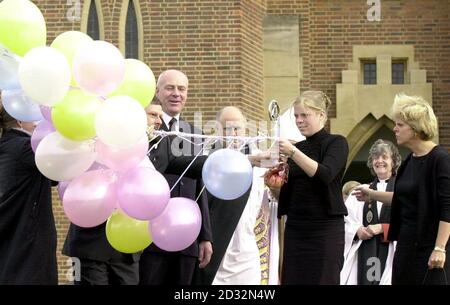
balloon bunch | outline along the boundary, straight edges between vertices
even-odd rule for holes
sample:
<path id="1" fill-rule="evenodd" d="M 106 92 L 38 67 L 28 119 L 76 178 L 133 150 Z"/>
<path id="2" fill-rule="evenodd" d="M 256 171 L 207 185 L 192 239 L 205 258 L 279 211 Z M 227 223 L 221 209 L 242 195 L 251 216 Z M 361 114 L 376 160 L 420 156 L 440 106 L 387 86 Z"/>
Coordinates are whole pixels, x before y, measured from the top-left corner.
<path id="1" fill-rule="evenodd" d="M 42 174 L 50 179 L 60 182 L 58 189 L 65 213 L 72 223 L 84 227 L 94 227 L 107 221 L 106 230 L 107 237 L 112 246 L 121 252 L 130 253 L 142 250 L 153 241 L 162 249 L 170 251 L 179 251 L 190 245 L 198 236 L 201 224 L 201 216 L 197 203 L 185 198 L 170 198 L 170 191 L 167 181 L 153 166 L 146 156 L 148 149 L 146 107 L 154 96 L 156 87 L 155 78 L 150 68 L 142 61 L 124 58 L 120 51 L 112 44 L 104 41 L 94 41 L 84 33 L 76 31 L 63 32 L 47 47 L 46 26 L 44 17 L 35 4 L 28 0 L 5 0 L 0 3 L 0 87 L 4 108 L 11 116 L 22 121 L 40 121 L 31 138 L 32 147 L 35 152 L 36 165 Z"/>

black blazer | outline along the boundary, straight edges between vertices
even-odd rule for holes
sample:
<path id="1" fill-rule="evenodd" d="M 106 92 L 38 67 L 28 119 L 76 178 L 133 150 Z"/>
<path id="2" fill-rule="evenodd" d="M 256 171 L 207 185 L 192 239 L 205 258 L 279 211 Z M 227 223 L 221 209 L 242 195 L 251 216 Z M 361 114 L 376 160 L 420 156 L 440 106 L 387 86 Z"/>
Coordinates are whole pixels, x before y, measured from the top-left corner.
<path id="1" fill-rule="evenodd" d="M 428 157 L 423 160 L 423 170 L 419 175 L 419 185 L 417 201 L 417 242 L 421 245 L 427 246 L 434 245 L 437 234 L 440 221 L 450 222 L 450 157 L 447 151 L 441 146 L 437 145 L 430 152 Z M 391 210 L 391 221 L 388 235 L 388 239 L 392 241 L 397 240 L 401 225 L 401 206 L 396 195 L 396 187 L 398 183 L 395 184 Z M 403 177 L 404 169 L 410 161 L 412 154 L 410 154 L 401 165 L 398 171 L 396 181 L 400 181 Z"/>
<path id="2" fill-rule="evenodd" d="M 186 163 L 194 157 L 200 148 L 184 140 L 182 141 L 178 138 L 166 138 L 161 141 L 156 150 L 151 151 L 149 157 L 157 170 L 163 173 L 171 188 L 179 178 L 180 170 L 186 168 Z M 201 167 L 206 157 L 200 157 L 194 167 L 191 177 L 196 175 L 197 179 L 184 176 L 177 185 L 171 192 L 171 198 L 176 197 L 183 197 L 195 200 L 203 187 L 201 179 Z M 212 241 L 212 236 L 207 194 L 205 190 L 198 201 L 202 216 L 202 225 L 198 239 L 191 246 L 180 252 L 184 255 L 198 257 L 199 241 Z M 192 125 L 180 118 L 180 131 L 188 133 L 194 133 L 201 134 L 201 131 L 197 129 Z M 143 251 L 151 252 L 167 252 L 160 249 L 153 243 Z M 168 132 L 168 128 L 163 122 L 162 129 Z M 191 141 L 200 141 L 198 139 Z"/>
<path id="3" fill-rule="evenodd" d="M 4 132 L 0 140 L 0 284 L 37 284 L 54 285 L 58 284 L 56 252 L 57 240 L 56 230 L 52 208 L 51 193 L 51 181 L 40 173 L 35 163 L 35 158 L 31 146 L 29 135 L 21 131 L 12 129 Z"/>

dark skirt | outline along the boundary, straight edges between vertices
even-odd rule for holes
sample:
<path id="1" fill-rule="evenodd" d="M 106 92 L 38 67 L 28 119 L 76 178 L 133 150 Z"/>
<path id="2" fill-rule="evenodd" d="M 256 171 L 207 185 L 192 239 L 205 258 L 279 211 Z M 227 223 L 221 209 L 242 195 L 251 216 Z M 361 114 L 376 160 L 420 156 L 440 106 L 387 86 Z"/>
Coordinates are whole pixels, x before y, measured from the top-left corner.
<path id="1" fill-rule="evenodd" d="M 392 285 L 449 285 L 448 277 L 450 274 L 450 263 L 448 257 L 447 258 L 443 269 L 428 269 L 428 261 L 434 247 L 434 240 L 426 243 L 419 243 L 415 241 L 416 231 L 410 229 L 401 231 L 399 235 L 393 262 Z M 450 247 L 448 245 L 446 251 L 448 251 Z"/>
<path id="2" fill-rule="evenodd" d="M 343 265 L 344 259 L 343 255 L 344 251 L 345 236 L 344 221 L 343 216 L 328 220 L 297 220 L 293 221 L 288 218 L 285 230 L 285 242 L 281 283 L 286 285 L 339 285 L 340 281 L 340 271 Z"/>

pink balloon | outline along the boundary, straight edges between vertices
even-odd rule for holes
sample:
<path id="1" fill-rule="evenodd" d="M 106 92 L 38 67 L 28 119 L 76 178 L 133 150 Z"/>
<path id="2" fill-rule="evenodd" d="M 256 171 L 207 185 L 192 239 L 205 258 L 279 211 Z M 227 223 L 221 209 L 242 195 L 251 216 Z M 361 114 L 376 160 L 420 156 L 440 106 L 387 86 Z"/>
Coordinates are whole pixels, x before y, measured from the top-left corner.
<path id="1" fill-rule="evenodd" d="M 153 164 L 147 156 L 145 156 L 138 165 L 138 167 L 145 167 L 153 169 L 155 169 L 154 165 Z"/>
<path id="2" fill-rule="evenodd" d="M 64 194 L 66 190 L 68 185 L 69 185 L 71 181 L 62 181 L 58 183 L 57 188 L 58 194 L 61 201 L 63 200 Z"/>
<path id="3" fill-rule="evenodd" d="M 165 178 L 157 171 L 149 168 L 141 167 L 132 169 L 119 177 L 117 185 L 117 197 L 119 205 L 124 212 L 131 217 L 141 220 L 149 220 L 161 214 L 165 208 L 170 198 L 170 188 Z"/>
<path id="4" fill-rule="evenodd" d="M 47 122 L 52 122 L 51 114 L 52 108 L 48 106 L 40 105 L 40 111 L 45 120 L 49 121 Z"/>
<path id="5" fill-rule="evenodd" d="M 93 227 L 101 224 L 106 221 L 116 207 L 115 178 L 113 171 L 109 170 L 95 170 L 86 172 L 72 180 L 68 186 L 64 194 L 63 206 L 66 215 L 71 222 L 81 227 Z"/>
<path id="6" fill-rule="evenodd" d="M 139 142 L 134 145 L 123 148 L 108 146 L 98 139 L 95 144 L 95 149 L 98 154 L 97 158 L 98 162 L 102 163 L 111 169 L 115 171 L 121 172 L 125 172 L 129 170 L 138 166 L 139 164 L 146 156 L 148 149 L 148 139 L 145 135 Z"/>
<path id="7" fill-rule="evenodd" d="M 99 169 L 104 170 L 108 169 L 107 167 L 100 163 L 96 162 L 95 161 L 87 171 L 90 171 L 101 170 Z"/>
<path id="8" fill-rule="evenodd" d="M 36 152 L 37 147 L 43 138 L 49 134 L 56 131 L 56 130 L 51 122 L 46 120 L 41 120 L 36 127 L 33 132 L 31 139 L 31 146 L 33 151 Z"/>
<path id="9" fill-rule="evenodd" d="M 180 197 L 171 198 L 166 208 L 161 215 L 150 221 L 149 228 L 154 243 L 160 248 L 167 251 L 180 251 L 190 246 L 197 238 L 200 232 L 202 222 L 200 209 L 197 203 L 191 199 Z"/>
<path id="10" fill-rule="evenodd" d="M 103 41 L 92 41 L 84 44 L 78 48 L 74 56 L 73 65 L 73 71 L 75 79 L 81 88 L 90 93 L 97 95 L 106 96 L 117 88 L 123 80 L 125 73 L 125 60 L 119 49 L 110 43 Z"/>

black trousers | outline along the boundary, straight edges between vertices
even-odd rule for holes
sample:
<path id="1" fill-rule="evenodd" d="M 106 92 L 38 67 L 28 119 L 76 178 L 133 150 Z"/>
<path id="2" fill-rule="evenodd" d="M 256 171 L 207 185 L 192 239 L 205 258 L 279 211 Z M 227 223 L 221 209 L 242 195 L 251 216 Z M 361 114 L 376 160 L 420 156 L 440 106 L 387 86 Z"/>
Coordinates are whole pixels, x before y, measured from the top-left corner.
<path id="1" fill-rule="evenodd" d="M 139 262 L 110 261 L 104 262 L 87 259 L 80 259 L 81 269 L 80 281 L 75 280 L 74 285 L 137 285 L 139 281 Z"/>
<path id="2" fill-rule="evenodd" d="M 152 252 L 144 251 L 141 256 L 139 267 L 140 285 L 160 285 L 164 284 L 177 285 L 191 285 L 195 268 L 197 261 L 197 257 L 186 256 L 178 252 Z"/>

